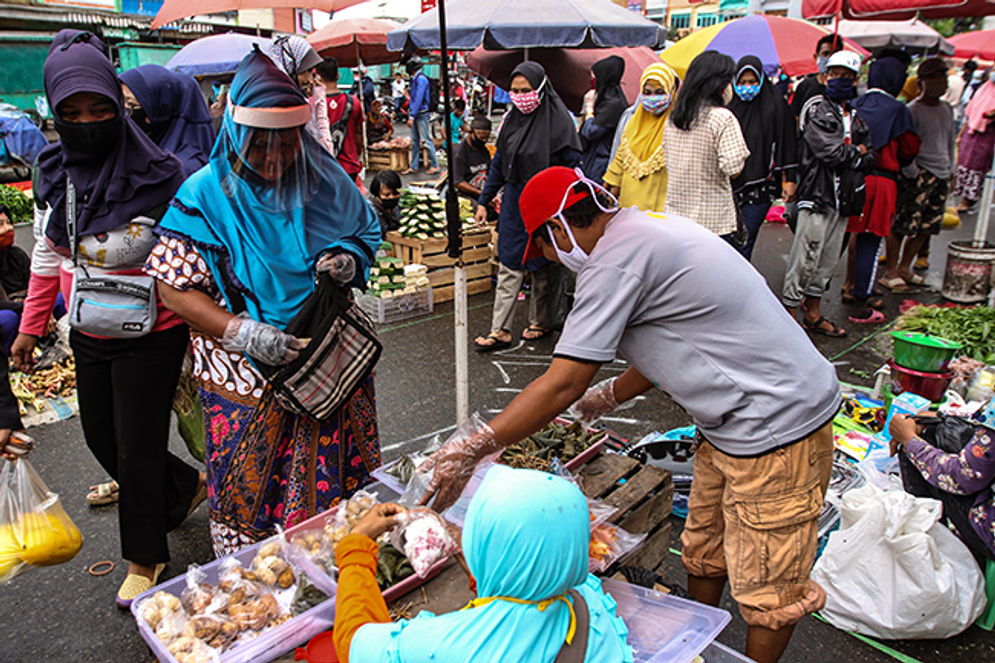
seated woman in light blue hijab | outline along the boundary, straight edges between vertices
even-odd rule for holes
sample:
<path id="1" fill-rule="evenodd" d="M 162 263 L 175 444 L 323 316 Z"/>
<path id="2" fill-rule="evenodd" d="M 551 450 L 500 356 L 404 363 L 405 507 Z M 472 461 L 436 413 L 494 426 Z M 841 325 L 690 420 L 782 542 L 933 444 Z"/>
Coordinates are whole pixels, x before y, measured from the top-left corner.
<path id="1" fill-rule="evenodd" d="M 402 509 L 394 505 L 380 505 L 338 544 L 339 583 L 336 608 L 335 641 L 339 661 L 354 663 L 459 663 L 494 661 L 528 663 L 551 663 L 564 660 L 604 663 L 632 663 L 632 650 L 626 643 L 627 627 L 615 614 L 615 601 L 602 591 L 600 580 L 588 573 L 589 511 L 585 497 L 573 483 L 543 472 L 494 466 L 485 478 L 469 505 L 462 537 L 463 552 L 477 585 L 478 597 L 463 610 L 438 616 L 423 612 L 414 619 L 390 623 L 386 607 L 376 583 L 377 535 L 393 527 L 393 516 Z"/>

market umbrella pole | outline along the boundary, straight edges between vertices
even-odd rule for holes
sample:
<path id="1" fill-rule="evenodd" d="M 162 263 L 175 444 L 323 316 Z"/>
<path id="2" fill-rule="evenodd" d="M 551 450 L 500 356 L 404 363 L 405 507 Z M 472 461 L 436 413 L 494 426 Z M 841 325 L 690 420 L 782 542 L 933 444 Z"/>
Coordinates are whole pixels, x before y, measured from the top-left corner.
<path id="1" fill-rule="evenodd" d="M 362 174 L 365 178 L 366 170 L 368 162 L 368 155 L 369 141 L 367 121 L 367 113 L 365 109 L 365 100 L 363 87 L 364 83 L 363 78 L 363 64 L 360 53 L 358 40 L 355 45 L 357 61 L 357 69 L 359 73 L 358 88 L 360 101 L 360 105 L 362 112 L 362 123 L 364 143 L 362 163 Z"/>
<path id="2" fill-rule="evenodd" d="M 468 350 L 468 314 L 465 266 L 462 259 L 462 227 L 458 209 L 458 201 L 454 181 L 453 148 L 451 140 L 451 103 L 447 46 L 445 0 L 439 0 L 437 6 L 439 17 L 442 86 L 443 90 L 444 134 L 447 174 L 445 192 L 445 202 L 448 243 L 447 254 L 456 261 L 454 268 L 454 327 L 456 383 L 457 426 L 461 425 L 469 419 Z"/>

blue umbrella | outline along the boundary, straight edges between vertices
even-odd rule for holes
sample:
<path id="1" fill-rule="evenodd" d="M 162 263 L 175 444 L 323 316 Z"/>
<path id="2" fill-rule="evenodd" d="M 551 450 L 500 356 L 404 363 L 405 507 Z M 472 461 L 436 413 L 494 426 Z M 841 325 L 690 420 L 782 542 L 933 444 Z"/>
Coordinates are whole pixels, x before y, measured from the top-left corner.
<path id="1" fill-rule="evenodd" d="M 513 50 L 523 48 L 556 47 L 578 47 L 591 48 L 625 46 L 655 46 L 660 40 L 659 25 L 634 12 L 606 0 L 503 0 L 499 3 L 479 0 L 454 0 L 447 3 L 446 18 L 449 50 L 473 50 L 482 44 L 487 49 Z M 423 13 L 388 34 L 387 47 L 391 50 L 440 50 L 440 38 L 438 8 Z"/>
<path id="2" fill-rule="evenodd" d="M 186 45 L 173 56 L 165 66 L 169 69 L 192 75 L 220 75 L 234 72 L 243 58 L 252 50 L 254 44 L 258 44 L 265 53 L 271 39 L 235 33 L 226 33 L 201 38 Z"/>

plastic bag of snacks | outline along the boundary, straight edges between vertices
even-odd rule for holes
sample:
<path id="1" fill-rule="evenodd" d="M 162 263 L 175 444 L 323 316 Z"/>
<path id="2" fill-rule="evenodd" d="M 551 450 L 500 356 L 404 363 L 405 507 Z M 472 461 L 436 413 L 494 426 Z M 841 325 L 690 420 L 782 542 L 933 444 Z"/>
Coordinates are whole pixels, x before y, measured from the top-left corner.
<path id="1" fill-rule="evenodd" d="M 4 461 L 0 475 L 0 582 L 6 582 L 33 566 L 47 566 L 63 563 L 73 558 L 83 545 L 80 531 L 62 508 L 58 495 L 51 492 L 27 460 L 21 458 L 15 461 Z"/>
<path id="2" fill-rule="evenodd" d="M 429 509 L 417 508 L 401 513 L 397 518 L 398 525 L 390 534 L 391 544 L 404 553 L 418 577 L 424 578 L 435 563 L 457 550 L 458 545 L 455 539 L 449 532 L 445 523 L 439 515 Z"/>
<path id="3" fill-rule="evenodd" d="M 634 535 L 612 524 L 604 523 L 592 528 L 589 549 L 589 572 L 603 572 L 638 546 L 646 538 L 646 534 Z"/>

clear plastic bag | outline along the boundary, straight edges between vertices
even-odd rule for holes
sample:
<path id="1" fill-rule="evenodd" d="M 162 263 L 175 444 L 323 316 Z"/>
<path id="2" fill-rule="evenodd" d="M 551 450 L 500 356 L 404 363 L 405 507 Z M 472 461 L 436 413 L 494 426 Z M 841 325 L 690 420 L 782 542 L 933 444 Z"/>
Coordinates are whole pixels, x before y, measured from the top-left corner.
<path id="1" fill-rule="evenodd" d="M 589 550 L 589 572 L 603 572 L 638 547 L 646 537 L 646 534 L 634 535 L 615 525 L 604 523 L 592 529 Z"/>
<path id="2" fill-rule="evenodd" d="M 398 525 L 390 534 L 390 541 L 393 546 L 404 553 L 418 577 L 424 578 L 435 563 L 457 550 L 459 546 L 448 530 L 444 521 L 437 513 L 425 508 L 417 508 L 402 513 L 397 517 Z"/>
<path id="3" fill-rule="evenodd" d="M 6 582 L 33 566 L 47 566 L 63 563 L 73 558 L 83 545 L 80 531 L 62 508 L 58 495 L 49 490 L 28 460 L 22 458 L 15 461 L 4 460 L 0 476 L 0 582 Z"/>

